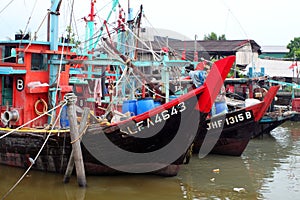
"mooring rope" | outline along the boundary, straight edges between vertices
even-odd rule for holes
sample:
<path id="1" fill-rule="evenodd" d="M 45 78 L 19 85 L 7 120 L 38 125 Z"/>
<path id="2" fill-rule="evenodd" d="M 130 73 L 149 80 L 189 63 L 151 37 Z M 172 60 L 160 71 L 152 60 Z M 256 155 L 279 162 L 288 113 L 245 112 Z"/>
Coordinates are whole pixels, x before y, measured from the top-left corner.
<path id="1" fill-rule="evenodd" d="M 26 171 L 24 173 L 19 179 L 9 190 L 1 199 L 2 200 L 4 200 L 17 186 L 24 178 L 30 170 L 35 163 L 37 159 L 41 153 L 46 144 L 50 137 L 54 129 L 54 127 L 53 125 L 47 136 L 42 146 L 35 157 L 32 161 L 30 159 L 30 165 Z M 55 121 L 55 125 L 58 122 L 59 118 L 60 114 L 61 116 L 62 109 L 61 109 Z M 65 102 L 64 100 L 62 104 L 61 102 L 58 106 L 54 107 L 57 108 L 60 106 L 63 106 L 67 104 L 66 100 Z"/>
<path id="2" fill-rule="evenodd" d="M 74 140 L 70 142 L 72 144 L 76 142 L 81 139 L 84 134 L 85 134 L 88 127 L 88 125 L 89 127 L 88 122 L 82 131 L 79 135 L 78 138 L 77 138 Z"/>
<path id="3" fill-rule="evenodd" d="M 141 78 L 138 78 L 136 74 L 132 72 L 131 73 L 138 82 L 146 88 L 146 89 L 155 94 L 155 95 L 165 99 L 166 97 L 162 95 L 158 94 L 158 93 L 151 89 L 144 83 L 139 79 Z M 166 89 L 170 89 L 168 88 L 166 87 Z"/>
<path id="4" fill-rule="evenodd" d="M 58 108 L 61 106 L 63 106 L 67 104 L 67 102 L 63 101 L 62 102 L 53 108 L 41 115 L 31 120 L 20 126 L 19 127 L 12 130 L 1 136 L 0 135 L 0 140 L 16 131 L 22 128 L 38 119 L 46 115 L 49 115 L 47 114 Z"/>

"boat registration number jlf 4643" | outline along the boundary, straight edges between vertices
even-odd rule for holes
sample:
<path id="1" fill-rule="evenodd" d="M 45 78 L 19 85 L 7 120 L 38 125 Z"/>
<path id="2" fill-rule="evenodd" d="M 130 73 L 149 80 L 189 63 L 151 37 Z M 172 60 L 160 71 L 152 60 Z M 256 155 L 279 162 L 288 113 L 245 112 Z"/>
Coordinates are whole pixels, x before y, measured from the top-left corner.
<path id="1" fill-rule="evenodd" d="M 207 122 L 208 127 L 207 130 L 220 128 L 224 126 L 225 127 L 227 126 L 231 126 L 237 123 L 249 121 L 253 119 L 254 117 L 251 111 L 242 111 L 244 112 L 240 112 L 232 114 L 226 114 L 226 117 L 220 118 L 222 117 L 215 118 L 217 119 L 212 119 L 208 124 Z"/>
<path id="2" fill-rule="evenodd" d="M 178 103 L 180 104 L 171 107 L 170 109 L 162 111 L 163 112 L 157 113 L 157 114 L 142 121 L 137 122 L 134 126 L 126 126 L 126 129 L 122 128 L 121 131 L 126 133 L 129 134 L 135 134 L 141 131 L 146 128 L 149 128 L 156 125 L 156 124 L 161 123 L 169 119 L 174 115 L 177 115 L 185 111 L 186 109 L 185 103 L 183 102 Z"/>

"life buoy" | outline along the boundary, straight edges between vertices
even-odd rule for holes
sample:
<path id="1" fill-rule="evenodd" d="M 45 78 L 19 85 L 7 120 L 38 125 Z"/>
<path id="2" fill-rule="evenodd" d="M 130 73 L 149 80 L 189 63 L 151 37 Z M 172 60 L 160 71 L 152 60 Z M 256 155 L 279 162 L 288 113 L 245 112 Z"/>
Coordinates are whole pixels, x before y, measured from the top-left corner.
<path id="1" fill-rule="evenodd" d="M 35 107 L 35 113 L 39 116 L 47 112 L 48 110 L 48 106 L 45 100 L 40 98 L 41 99 L 38 99 L 35 103 L 34 109 Z M 38 105 L 41 103 L 43 107 L 42 111 L 39 111 L 38 109 Z"/>

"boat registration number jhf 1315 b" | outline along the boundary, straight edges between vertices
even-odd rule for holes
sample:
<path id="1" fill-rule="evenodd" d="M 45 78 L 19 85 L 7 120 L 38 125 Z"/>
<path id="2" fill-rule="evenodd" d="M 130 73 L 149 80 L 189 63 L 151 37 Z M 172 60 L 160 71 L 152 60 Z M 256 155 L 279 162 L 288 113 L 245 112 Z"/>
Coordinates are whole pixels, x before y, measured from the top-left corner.
<path id="1" fill-rule="evenodd" d="M 253 120 L 254 118 L 252 111 L 248 111 L 242 110 L 242 111 L 230 113 L 227 113 L 226 116 L 222 115 L 215 117 L 212 118 L 207 124 L 207 130 L 216 129 L 224 127 L 232 126 L 238 123 L 244 123 Z"/>

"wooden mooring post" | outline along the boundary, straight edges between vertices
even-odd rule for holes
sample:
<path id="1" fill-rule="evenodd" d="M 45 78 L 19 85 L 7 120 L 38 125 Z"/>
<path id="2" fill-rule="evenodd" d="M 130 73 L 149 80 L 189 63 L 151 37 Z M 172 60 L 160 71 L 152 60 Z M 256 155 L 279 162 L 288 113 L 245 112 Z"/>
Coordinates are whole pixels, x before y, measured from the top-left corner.
<path id="1" fill-rule="evenodd" d="M 67 112 L 69 120 L 70 128 L 70 135 L 71 141 L 75 141 L 72 145 L 73 156 L 76 170 L 77 180 L 79 186 L 82 187 L 86 187 L 86 179 L 84 166 L 81 148 L 80 144 L 80 140 L 78 139 L 79 135 L 77 123 L 76 106 L 75 104 L 77 100 L 77 98 L 74 93 L 69 93 L 65 95 L 65 100 L 67 100 Z"/>
<path id="2" fill-rule="evenodd" d="M 63 182 L 65 183 L 69 183 L 70 179 L 71 176 L 74 168 L 74 150 L 72 149 L 68 163 L 67 168 L 65 173 Z M 83 112 L 79 128 L 79 133 L 81 134 L 85 130 L 88 120 L 90 112 L 90 109 L 86 107 L 85 107 L 83 111 Z M 81 142 L 81 139 L 80 140 Z"/>

